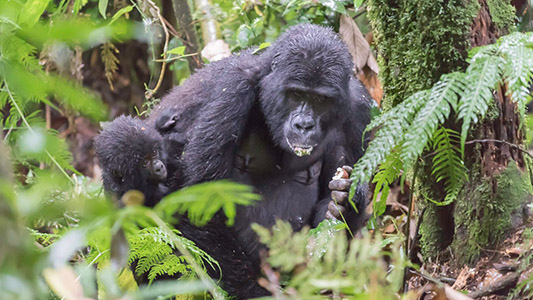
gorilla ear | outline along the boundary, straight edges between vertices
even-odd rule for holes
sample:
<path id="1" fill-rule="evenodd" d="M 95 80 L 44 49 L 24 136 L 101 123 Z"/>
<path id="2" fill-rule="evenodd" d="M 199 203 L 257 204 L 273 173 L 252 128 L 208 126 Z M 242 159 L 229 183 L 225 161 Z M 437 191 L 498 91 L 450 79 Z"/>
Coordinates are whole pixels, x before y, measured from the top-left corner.
<path id="1" fill-rule="evenodd" d="M 277 66 L 277 65 L 279 61 L 278 57 L 279 57 L 281 53 L 276 53 L 273 58 L 271 64 L 271 70 L 274 71 Z"/>
<path id="2" fill-rule="evenodd" d="M 168 119 L 161 127 L 162 130 L 168 130 L 174 127 L 175 125 L 177 120 L 177 116 L 175 115 L 174 115 Z"/>

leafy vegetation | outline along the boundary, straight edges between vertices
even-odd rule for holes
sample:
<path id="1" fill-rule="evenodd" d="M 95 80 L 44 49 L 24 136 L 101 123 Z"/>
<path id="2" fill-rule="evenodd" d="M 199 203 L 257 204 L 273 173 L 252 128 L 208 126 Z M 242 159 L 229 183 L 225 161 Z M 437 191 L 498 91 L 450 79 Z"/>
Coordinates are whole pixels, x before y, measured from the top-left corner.
<path id="1" fill-rule="evenodd" d="M 445 75 L 430 89 L 417 92 L 390 110 L 385 112 L 371 122 L 366 130 L 378 129 L 365 154 L 355 166 L 351 179 L 355 182 L 367 182 L 379 165 L 387 164 L 387 168 L 381 168 L 376 178 L 387 178 L 382 182 L 377 182 L 378 187 L 392 183 L 390 176 L 383 176 L 379 173 L 395 173 L 397 178 L 402 174 L 396 170 L 409 170 L 426 149 L 433 149 L 433 172 L 437 181 L 445 181 L 447 195 L 445 201 L 438 204 L 445 205 L 453 201 L 467 176 L 463 162 L 465 145 L 469 134 L 474 125 L 486 117 L 489 107 L 493 102 L 493 94 L 496 88 L 505 83 L 508 87 L 508 96 L 516 103 L 521 115 L 524 116 L 526 103 L 531 99 L 528 88 L 532 81 L 533 72 L 533 35 L 529 33 L 514 33 L 500 39 L 497 44 L 480 47 L 473 50 L 469 65 L 465 72 L 456 72 Z M 449 128 L 450 124 L 459 124 L 460 133 Z M 400 160 L 394 160 L 391 156 L 399 156 Z M 521 62 L 519 68 L 516 62 Z"/>

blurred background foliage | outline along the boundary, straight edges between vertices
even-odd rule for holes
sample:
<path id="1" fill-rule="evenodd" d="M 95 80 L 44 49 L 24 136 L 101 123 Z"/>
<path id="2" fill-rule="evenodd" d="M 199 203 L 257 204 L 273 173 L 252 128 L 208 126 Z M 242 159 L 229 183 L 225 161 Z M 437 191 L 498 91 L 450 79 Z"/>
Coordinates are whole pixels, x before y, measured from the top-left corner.
<path id="1" fill-rule="evenodd" d="M 155 299 L 176 298 L 181 299 L 207 298 L 224 299 L 226 294 L 205 273 L 206 265 L 217 269 L 217 262 L 173 229 L 176 212 L 196 214 L 198 223 L 206 222 L 217 210 L 233 211 L 236 204 L 245 204 L 257 200 L 247 187 L 225 182 L 216 182 L 185 189 L 169 196 L 152 209 L 133 204 L 121 207 L 104 195 L 99 177 L 100 172 L 92 150 L 92 138 L 98 133 L 99 123 L 123 114 L 142 114 L 173 86 L 182 82 L 197 68 L 209 60 L 200 56 L 200 50 L 216 39 L 222 39 L 231 52 L 271 42 L 288 27 L 300 23 L 314 23 L 339 28 L 341 13 L 353 17 L 364 36 L 370 31 L 363 0 L 237 0 L 233 1 L 79 0 L 2 0 L 0 4 L 0 118 L 3 128 L 0 147 L 0 288 L 2 299 Z M 288 224 L 278 223 L 274 234 L 263 228 L 257 228 L 262 241 L 274 249 L 265 260 L 263 285 L 278 299 L 318 299 L 342 297 L 356 299 L 397 299 L 405 258 L 401 255 L 400 246 L 403 236 L 400 230 L 375 237 L 366 232 L 363 239 L 348 241 L 339 224 L 324 223 L 318 228 L 293 234 Z M 177 4 L 187 4 L 197 40 L 192 45 L 187 29 L 179 25 Z M 146 276 L 151 281 L 163 276 L 181 274 L 181 280 L 155 281 L 149 286 L 136 287 L 133 276 Z M 531 23 L 530 10 L 526 10 L 520 22 L 525 31 Z M 126 194 L 123 203 L 135 203 L 137 194 Z M 206 201 L 213 203 L 208 214 L 202 211 Z M 136 266 L 130 271 L 130 264 L 137 262 Z"/>

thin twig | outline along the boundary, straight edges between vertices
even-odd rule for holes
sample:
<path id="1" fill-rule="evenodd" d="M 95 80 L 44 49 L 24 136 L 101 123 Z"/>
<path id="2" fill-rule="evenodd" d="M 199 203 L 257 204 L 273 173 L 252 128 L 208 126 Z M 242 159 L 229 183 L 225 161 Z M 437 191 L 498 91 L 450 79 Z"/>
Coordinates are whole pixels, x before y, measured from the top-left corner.
<path id="1" fill-rule="evenodd" d="M 169 33 L 165 21 L 162 16 L 160 12 L 159 8 L 155 3 L 150 0 L 145 1 L 152 7 L 153 11 L 159 19 L 164 31 L 165 35 L 165 42 L 163 50 L 163 59 L 161 67 L 160 75 L 157 83 L 155 87 L 151 90 L 147 91 L 146 98 L 149 99 L 157 92 L 160 87 L 162 83 L 166 67 L 167 61 L 167 54 L 169 39 Z"/>
<path id="2" fill-rule="evenodd" d="M 466 144 L 481 143 L 492 143 L 490 142 L 497 143 L 502 143 L 514 148 L 515 148 L 533 158 L 533 155 L 529 153 L 529 151 L 522 149 L 520 145 L 517 145 L 503 140 L 491 139 L 473 139 L 475 140 L 471 140 L 464 143 Z"/>
<path id="3" fill-rule="evenodd" d="M 176 56 L 178 57 L 169 58 L 165 60 L 166 59 L 154 59 L 151 61 L 158 62 L 165 62 L 163 61 L 169 62 L 183 58 L 194 56 L 198 54 L 199 53 L 190 53 L 192 54 L 187 54 Z"/>
<path id="4" fill-rule="evenodd" d="M 179 38 L 179 35 L 177 31 L 170 23 L 166 18 L 162 17 L 165 24 L 169 30 L 170 34 L 174 36 L 175 37 Z"/>
<path id="5" fill-rule="evenodd" d="M 354 20 L 359 17 L 365 13 L 366 13 L 367 9 L 366 11 L 366 7 L 363 7 L 361 11 L 356 14 L 352 19 L 354 19 Z"/>
<path id="6" fill-rule="evenodd" d="M 409 196 L 409 203 L 407 220 L 405 236 L 406 237 L 405 246 L 405 257 L 408 259 L 410 256 L 410 246 L 411 246 L 409 242 L 410 238 L 410 229 L 411 217 L 413 213 L 414 197 L 414 191 L 416 179 L 417 174 L 419 165 L 417 160 L 415 164 L 413 173 L 412 182 L 410 187 Z M 403 284 L 401 289 L 401 293 L 403 293 L 408 289 L 408 285 L 407 278 L 409 267 L 406 267 L 403 274 Z M 413 243 L 415 238 L 413 237 Z"/>

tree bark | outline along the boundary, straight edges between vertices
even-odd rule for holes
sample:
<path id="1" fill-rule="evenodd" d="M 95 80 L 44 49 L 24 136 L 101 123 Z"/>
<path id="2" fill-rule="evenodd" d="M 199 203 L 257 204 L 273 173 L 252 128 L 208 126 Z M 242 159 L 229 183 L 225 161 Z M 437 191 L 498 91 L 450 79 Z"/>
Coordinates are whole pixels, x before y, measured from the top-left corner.
<path id="1" fill-rule="evenodd" d="M 191 54 L 196 53 L 196 55 L 191 56 L 187 58 L 189 64 L 189 68 L 192 74 L 194 70 L 202 67 L 202 61 L 201 57 L 200 52 L 201 51 L 195 26 L 191 14 L 191 10 L 188 4 L 188 0 L 172 0 L 172 4 L 174 9 L 174 12 L 179 31 L 182 36 L 182 40 L 186 47 L 186 54 Z"/>

